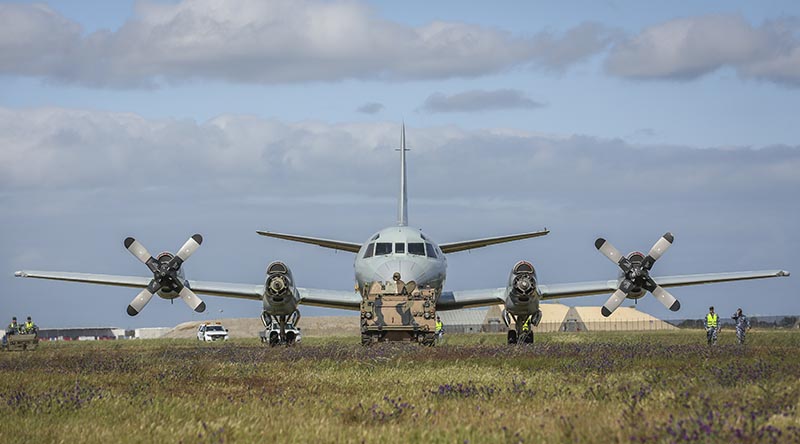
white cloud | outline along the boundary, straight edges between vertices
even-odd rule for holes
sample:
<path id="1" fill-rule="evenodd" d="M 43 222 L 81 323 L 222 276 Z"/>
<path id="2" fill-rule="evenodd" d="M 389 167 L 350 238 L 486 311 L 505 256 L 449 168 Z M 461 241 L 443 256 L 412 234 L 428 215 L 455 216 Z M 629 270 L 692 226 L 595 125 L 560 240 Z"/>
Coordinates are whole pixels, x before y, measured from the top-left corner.
<path id="1" fill-rule="evenodd" d="M 247 83 L 288 83 L 350 79 L 406 80 L 482 76 L 532 64 L 544 68 L 561 70 L 604 49 L 608 45 L 607 32 L 600 25 L 584 24 L 561 35 L 542 33 L 530 38 L 482 26 L 440 21 L 413 27 L 382 18 L 364 4 L 352 1 L 282 0 L 241 0 L 220 2 L 209 0 L 186 0 L 177 4 L 139 3 L 136 17 L 129 20 L 117 31 L 101 31 L 83 35 L 79 25 L 42 6 L 10 4 L 0 5 L 0 72 L 13 75 L 37 76 L 56 81 L 103 87 L 128 87 L 157 86 L 162 82 L 179 82 L 191 79 L 211 79 Z"/>
<path id="2" fill-rule="evenodd" d="M 639 79 L 668 79 L 691 80 L 725 67 L 734 68 L 742 77 L 760 79 L 800 87 L 800 27 L 796 20 L 779 20 L 767 21 L 757 28 L 738 15 L 710 15 L 672 20 L 647 28 L 637 35 L 614 45 L 606 61 L 606 68 L 609 73 L 620 76 Z"/>

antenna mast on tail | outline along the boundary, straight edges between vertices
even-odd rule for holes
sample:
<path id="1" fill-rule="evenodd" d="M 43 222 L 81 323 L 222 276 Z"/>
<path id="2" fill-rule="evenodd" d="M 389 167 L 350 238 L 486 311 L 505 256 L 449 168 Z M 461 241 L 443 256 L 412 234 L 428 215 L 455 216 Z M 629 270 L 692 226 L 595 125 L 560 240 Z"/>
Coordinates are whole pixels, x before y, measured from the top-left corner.
<path id="1" fill-rule="evenodd" d="M 401 153 L 401 172 L 400 193 L 398 207 L 398 226 L 407 226 L 408 222 L 407 205 L 407 195 L 406 172 L 406 150 L 407 152 L 405 141 L 405 127 L 403 121 L 401 132 L 401 146 L 399 150 Z"/>

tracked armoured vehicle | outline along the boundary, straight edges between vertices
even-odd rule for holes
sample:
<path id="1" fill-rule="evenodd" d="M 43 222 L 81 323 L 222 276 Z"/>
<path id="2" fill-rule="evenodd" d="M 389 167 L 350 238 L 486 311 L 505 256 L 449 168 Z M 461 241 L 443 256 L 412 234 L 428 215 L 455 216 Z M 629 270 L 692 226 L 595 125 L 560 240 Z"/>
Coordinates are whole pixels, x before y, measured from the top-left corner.
<path id="1" fill-rule="evenodd" d="M 8 351 L 16 351 L 35 350 L 38 345 L 38 339 L 36 331 L 29 333 L 22 333 L 6 334 L 3 340 L 3 348 Z"/>
<path id="2" fill-rule="evenodd" d="M 419 288 L 413 281 L 405 283 L 401 280 L 399 274 L 395 272 L 394 281 L 379 282 L 375 281 L 366 286 L 362 289 L 361 318 L 361 327 L 362 345 L 368 345 L 376 342 L 391 341 L 402 341 L 417 342 L 424 345 L 433 345 L 435 341 L 436 303 L 438 296 L 436 288 Z"/>

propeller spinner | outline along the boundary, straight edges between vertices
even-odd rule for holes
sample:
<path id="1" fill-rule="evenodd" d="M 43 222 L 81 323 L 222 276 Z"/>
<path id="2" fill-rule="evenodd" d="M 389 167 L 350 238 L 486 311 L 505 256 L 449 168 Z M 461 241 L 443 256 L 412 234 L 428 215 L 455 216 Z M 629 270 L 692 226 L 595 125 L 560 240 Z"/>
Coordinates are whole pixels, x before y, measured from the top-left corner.
<path id="1" fill-rule="evenodd" d="M 127 308 L 127 313 L 131 316 L 137 315 L 151 299 L 154 294 L 163 289 L 173 291 L 193 310 L 199 313 L 205 310 L 205 304 L 186 284 L 179 273 L 182 264 L 199 248 L 203 240 L 200 234 L 192 235 L 175 255 L 169 254 L 160 255 L 158 259 L 154 258 L 140 242 L 131 237 L 125 238 L 124 247 L 140 261 L 145 264 L 153 274 L 153 278 L 149 283 L 131 302 Z"/>
<path id="2" fill-rule="evenodd" d="M 660 286 L 650 277 L 649 273 L 655 263 L 673 243 L 674 237 L 671 233 L 667 232 L 654 244 L 646 257 L 638 254 L 637 260 L 632 260 L 624 256 L 609 242 L 602 238 L 598 238 L 595 243 L 596 248 L 605 256 L 614 263 L 622 270 L 623 278 L 617 289 L 606 302 L 601 310 L 603 316 L 608 317 L 615 311 L 634 289 L 639 288 L 645 289 L 655 296 L 663 305 L 672 311 L 677 311 L 680 307 L 679 301 L 666 290 Z"/>

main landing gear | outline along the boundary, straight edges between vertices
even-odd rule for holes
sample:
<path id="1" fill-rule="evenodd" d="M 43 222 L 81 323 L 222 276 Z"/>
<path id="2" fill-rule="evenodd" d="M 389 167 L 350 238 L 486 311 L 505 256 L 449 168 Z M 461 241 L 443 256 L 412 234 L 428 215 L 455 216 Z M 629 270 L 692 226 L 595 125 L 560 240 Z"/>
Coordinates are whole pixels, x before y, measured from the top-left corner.
<path id="1" fill-rule="evenodd" d="M 264 311 L 262 312 L 261 319 L 265 329 L 263 339 L 269 342 L 270 346 L 283 345 L 291 345 L 295 343 L 298 334 L 297 325 L 300 318 L 300 314 L 299 310 L 295 310 L 291 315 L 277 315 L 273 316 Z"/>
<path id="2" fill-rule="evenodd" d="M 538 325 L 541 320 L 542 312 L 538 310 L 532 314 L 514 315 L 505 310 L 503 312 L 503 319 L 506 325 L 509 329 L 507 335 L 507 344 L 533 344 L 534 340 L 534 335 L 532 328 Z M 514 329 L 511 328 L 512 321 L 514 324 Z"/>

